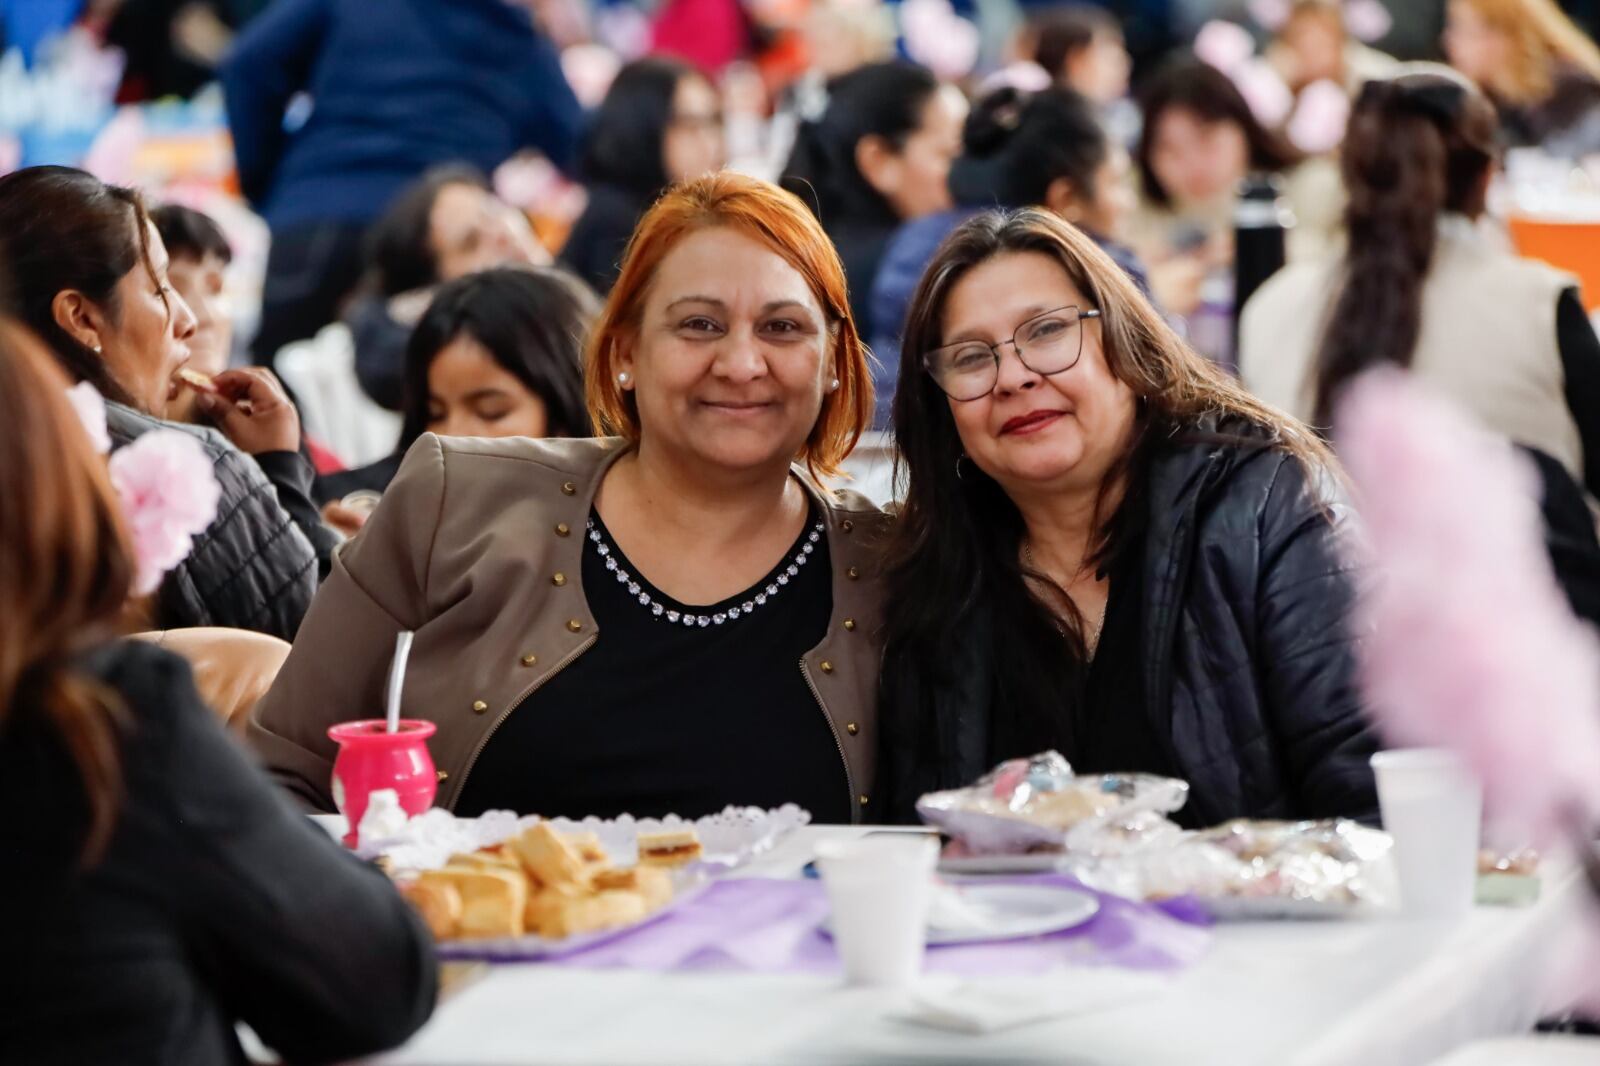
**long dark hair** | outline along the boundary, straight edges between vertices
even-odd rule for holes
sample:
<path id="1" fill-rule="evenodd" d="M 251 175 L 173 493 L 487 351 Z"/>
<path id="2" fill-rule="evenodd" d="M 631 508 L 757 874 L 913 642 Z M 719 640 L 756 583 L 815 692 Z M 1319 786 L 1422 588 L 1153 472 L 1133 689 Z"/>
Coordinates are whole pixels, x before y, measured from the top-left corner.
<path id="1" fill-rule="evenodd" d="M 1474 215 L 1483 209 L 1484 179 L 1495 157 L 1496 113 L 1486 98 L 1469 83 L 1453 74 L 1428 72 L 1366 83 L 1355 103 L 1340 158 L 1348 202 L 1344 217 L 1349 240 L 1343 281 L 1331 309 L 1315 363 L 1314 423 L 1326 427 L 1341 387 L 1364 370 L 1381 362 L 1409 366 L 1421 329 L 1422 289 L 1434 255 L 1439 214 L 1450 211 Z"/>
<path id="2" fill-rule="evenodd" d="M 484 346 L 498 365 L 509 372 L 544 403 L 550 437 L 582 437 L 591 435 L 582 379 L 582 351 L 599 309 L 599 299 L 578 279 L 559 269 L 504 267 L 471 274 L 441 286 L 413 332 L 407 347 L 402 403 L 403 423 L 399 448 L 402 452 L 426 431 L 429 420 L 428 371 L 437 354 L 451 342 L 465 334 Z"/>
<path id="3" fill-rule="evenodd" d="M 663 55 L 634 60 L 621 69 L 594 116 L 584 146 L 582 172 L 588 184 L 606 184 L 627 190 L 644 200 L 654 199 L 669 183 L 663 152 L 665 138 L 673 116 L 674 99 L 679 84 L 686 78 L 704 78 L 692 65 Z"/>
<path id="4" fill-rule="evenodd" d="M 937 759 L 943 742 L 933 729 L 932 693 L 955 680 L 949 670 L 979 608 L 988 607 L 995 658 L 994 734 L 997 753 L 1017 754 L 1060 741 L 1065 700 L 1080 677 L 1086 656 L 1082 620 L 1064 591 L 1044 602 L 1032 590 L 1051 585 L 1044 575 L 1025 571 L 1018 557 L 1024 529 L 1021 515 L 999 484 L 962 458 L 963 449 L 948 401 L 922 366 L 923 354 L 941 345 L 943 311 L 954 286 L 980 264 L 1007 253 L 1038 252 L 1060 264 L 1090 304 L 1100 309 L 1102 347 L 1110 372 L 1138 398 L 1135 425 L 1124 453 L 1102 487 L 1092 559 L 1103 562 L 1139 493 L 1139 468 L 1153 449 L 1172 434 L 1190 430 L 1205 415 L 1230 416 L 1266 430 L 1280 446 L 1314 469 L 1337 469 L 1325 446 L 1302 428 L 1260 403 L 1213 363 L 1187 347 L 1126 275 L 1091 239 L 1047 210 L 984 211 L 958 228 L 942 245 L 922 277 L 908 313 L 894 413 L 898 473 L 906 478 L 907 492 L 888 553 L 886 602 L 894 605 L 885 628 L 883 677 L 886 726 L 897 742 L 910 744 L 920 757 Z M 1125 488 L 1123 507 L 1109 505 L 1118 487 Z"/>
<path id="5" fill-rule="evenodd" d="M 899 220 L 892 206 L 862 175 L 856 161 L 857 144 L 868 136 L 880 137 L 898 152 L 921 126 L 926 106 L 941 87 L 933 72 L 909 62 L 893 61 L 870 64 L 835 78 L 828 86 L 828 103 L 821 117 L 803 122 L 779 183 L 811 206 L 830 233 L 839 222 L 860 220 L 894 225 Z"/>
<path id="6" fill-rule="evenodd" d="M 387 298 L 430 286 L 439 281 L 437 256 L 432 241 L 432 213 L 440 192 L 453 185 L 465 185 L 487 191 L 491 186 L 483 173 L 470 166 L 459 164 L 445 164 L 431 169 L 405 188 L 394 198 L 368 234 L 366 244 L 369 275 L 366 285 Z"/>
<path id="7" fill-rule="evenodd" d="M 119 698 L 75 665 L 78 655 L 116 634 L 132 586 L 134 567 L 120 512 L 101 457 L 95 453 L 66 396 L 67 379 L 32 338 L 0 320 L 0 609 L 6 622 L 0 632 L 0 732 L 22 718 L 35 716 L 63 742 L 80 776 L 89 817 L 82 857 L 90 862 L 102 852 L 114 825 L 121 785 L 118 736 Z"/>
<path id="8" fill-rule="evenodd" d="M 1135 157 L 1144 195 L 1153 203 L 1162 207 L 1171 206 L 1171 193 L 1162 185 L 1152 166 L 1155 135 L 1164 112 L 1179 107 L 1210 123 L 1225 122 L 1239 126 L 1247 141 L 1250 170 L 1264 172 L 1281 172 L 1302 161 L 1303 157 L 1285 137 L 1262 126 L 1239 90 L 1227 76 L 1208 64 L 1193 58 L 1178 58 L 1157 71 L 1139 94 L 1144 121 Z"/>
<path id="9" fill-rule="evenodd" d="M 38 165 L 0 177 L 0 238 L 4 239 L 3 259 L 16 317 L 41 338 L 73 380 L 88 381 L 106 398 L 137 407 L 131 395 L 113 378 L 104 358 L 79 342 L 56 322 L 53 300 L 61 291 L 78 290 L 116 322 L 120 313 L 117 285 L 131 270 L 142 265 L 154 287 L 157 282 L 148 249 L 148 215 L 138 191 L 105 183 L 80 169 Z"/>
<path id="10" fill-rule="evenodd" d="M 1096 174 L 1108 157 L 1111 147 L 1091 101 L 1071 89 L 1055 88 L 1031 94 L 1012 88 L 1000 88 L 979 101 L 969 116 L 963 134 L 964 154 L 952 171 L 950 182 L 954 196 L 960 203 L 1002 206 L 1045 205 L 1051 184 L 1065 177 L 1080 197 L 1091 198 L 1096 192 Z"/>

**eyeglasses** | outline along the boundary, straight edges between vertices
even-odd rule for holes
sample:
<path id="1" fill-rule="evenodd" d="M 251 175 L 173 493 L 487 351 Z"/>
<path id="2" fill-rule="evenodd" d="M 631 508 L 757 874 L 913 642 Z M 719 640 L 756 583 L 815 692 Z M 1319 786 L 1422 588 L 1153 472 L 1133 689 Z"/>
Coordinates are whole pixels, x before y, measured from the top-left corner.
<path id="1" fill-rule="evenodd" d="M 999 381 L 1000 348 L 1011 344 L 1024 366 L 1035 373 L 1047 376 L 1063 373 L 1075 366 L 1081 356 L 1084 319 L 1101 317 L 1101 310 L 1070 305 L 1040 314 L 1020 324 L 1010 340 L 994 345 L 974 340 L 945 346 L 928 351 L 923 358 L 924 367 L 942 391 L 953 400 L 960 402 L 975 400 L 989 394 Z"/>

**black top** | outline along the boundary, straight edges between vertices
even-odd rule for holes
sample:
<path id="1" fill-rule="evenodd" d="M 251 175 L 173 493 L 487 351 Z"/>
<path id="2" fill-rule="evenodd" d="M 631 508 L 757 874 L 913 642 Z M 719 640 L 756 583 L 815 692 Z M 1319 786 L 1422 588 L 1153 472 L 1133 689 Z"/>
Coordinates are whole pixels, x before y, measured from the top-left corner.
<path id="1" fill-rule="evenodd" d="M 1142 601 L 1141 546 L 1130 543 L 1120 552 L 1111 570 L 1108 604 L 1098 645 L 1088 670 L 1083 695 L 1074 714 L 1074 749 L 1067 756 L 1078 773 L 1141 772 L 1168 775 L 1174 772 L 1164 748 L 1155 733 L 1145 703 L 1142 679 L 1143 643 L 1140 632 L 1140 606 Z"/>
<path id="2" fill-rule="evenodd" d="M 1567 288 L 1559 295 L 1556 313 L 1557 339 L 1564 379 L 1566 400 L 1579 432 L 1583 455 L 1585 487 L 1593 497 L 1600 498 L 1600 340 L 1575 288 Z"/>
<path id="3" fill-rule="evenodd" d="M 555 816 L 703 816 L 731 804 L 770 807 L 792 802 L 806 808 L 819 823 L 849 823 L 853 812 L 840 743 L 799 665 L 803 656 L 823 640 L 833 607 L 828 543 L 816 514 L 773 573 L 747 591 L 713 606 L 688 608 L 651 586 L 613 544 L 597 514 L 593 514 L 582 565 L 583 589 L 599 629 L 596 643 L 519 705 L 491 735 L 456 804 L 457 814 L 473 815 L 492 808 Z M 685 618 L 706 617 L 707 624 L 685 624 Z"/>
<path id="4" fill-rule="evenodd" d="M 623 254 L 638 222 L 650 203 L 650 197 L 640 196 L 637 192 L 607 183 L 597 183 L 588 188 L 588 203 L 573 228 L 559 255 L 559 264 L 579 276 L 602 298 L 607 294 L 619 276 Z"/>
<path id="5" fill-rule="evenodd" d="M 297 812 L 230 739 L 196 694 L 186 662 L 150 645 L 132 641 L 104 648 L 87 658 L 84 671 L 119 694 L 126 709 L 126 733 L 119 752 L 124 788 L 114 833 L 104 858 L 86 873 L 77 865 L 88 812 L 74 764 L 56 732 L 43 725 L 25 693 L 0 721 L 0 868 L 0 945 L 0 1061 L 31 1064 L 219 1064 L 245 1061 L 233 1030 L 240 1019 L 289 1062 L 321 1062 L 362 1056 L 401 1043 L 427 1019 L 435 999 L 436 969 L 429 936 L 382 874 L 352 857 Z"/>

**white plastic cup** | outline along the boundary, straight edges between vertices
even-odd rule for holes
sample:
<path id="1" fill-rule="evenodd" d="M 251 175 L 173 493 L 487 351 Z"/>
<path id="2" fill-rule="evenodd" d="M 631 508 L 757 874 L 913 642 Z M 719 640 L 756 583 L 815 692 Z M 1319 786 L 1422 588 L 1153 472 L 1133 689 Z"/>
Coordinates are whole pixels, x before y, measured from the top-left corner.
<path id="1" fill-rule="evenodd" d="M 927 917 L 940 840 L 932 834 L 908 834 L 891 836 L 876 836 L 847 841 L 824 841 L 818 844 L 816 862 L 830 902 L 832 935 L 850 985 L 902 988 L 910 985 L 920 972 L 925 950 Z"/>
<path id="2" fill-rule="evenodd" d="M 1474 897 L 1481 825 L 1482 799 L 1481 784 L 1456 754 L 1442 749 L 1403 749 L 1376 753 L 1372 758 L 1384 827 L 1393 839 L 1393 857 L 1398 877 L 1401 907 L 1407 916 L 1426 918 L 1453 917 L 1471 909 Z"/>

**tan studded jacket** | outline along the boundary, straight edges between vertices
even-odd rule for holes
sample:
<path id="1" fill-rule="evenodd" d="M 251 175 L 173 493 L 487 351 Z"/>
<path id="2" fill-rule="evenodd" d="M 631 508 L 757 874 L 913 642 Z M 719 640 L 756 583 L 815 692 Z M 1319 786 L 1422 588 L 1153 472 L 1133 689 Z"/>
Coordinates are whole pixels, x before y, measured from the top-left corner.
<path id="1" fill-rule="evenodd" d="M 364 531 L 342 548 L 304 620 L 286 664 L 247 722 L 247 737 L 275 777 L 311 808 L 332 811 L 331 766 L 337 750 L 326 729 L 338 721 L 382 717 L 386 680 L 398 631 L 415 630 L 401 714 L 437 723 L 430 747 L 439 775 L 438 806 L 453 808 L 479 754 L 502 721 L 532 693 L 601 638 L 580 583 L 583 531 L 603 474 L 628 449 L 621 439 L 441 438 L 428 434 L 416 443 Z M 834 575 L 832 615 L 827 634 L 802 660 L 801 668 L 838 743 L 858 816 L 872 796 L 876 758 L 880 596 L 875 549 L 889 521 L 878 508 L 854 493 L 828 493 L 801 475 L 824 517 Z"/>

